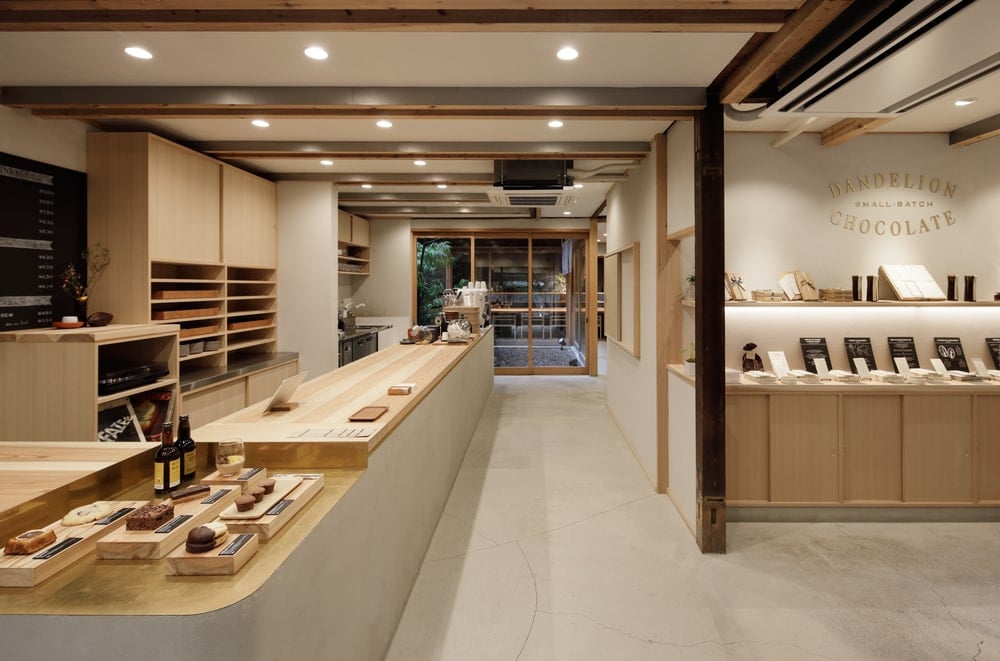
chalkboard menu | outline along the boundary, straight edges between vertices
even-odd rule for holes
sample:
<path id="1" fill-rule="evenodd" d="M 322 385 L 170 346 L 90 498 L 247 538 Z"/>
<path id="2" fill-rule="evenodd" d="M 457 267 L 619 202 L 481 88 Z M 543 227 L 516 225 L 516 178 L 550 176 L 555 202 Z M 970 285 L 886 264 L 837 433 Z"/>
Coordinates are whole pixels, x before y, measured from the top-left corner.
<path id="1" fill-rule="evenodd" d="M 64 315 L 76 314 L 73 299 L 61 291 L 61 273 L 71 263 L 82 273 L 87 272 L 81 254 L 86 248 L 86 177 L 83 173 L 11 155 L 0 153 L 0 331 L 50 326 Z"/>

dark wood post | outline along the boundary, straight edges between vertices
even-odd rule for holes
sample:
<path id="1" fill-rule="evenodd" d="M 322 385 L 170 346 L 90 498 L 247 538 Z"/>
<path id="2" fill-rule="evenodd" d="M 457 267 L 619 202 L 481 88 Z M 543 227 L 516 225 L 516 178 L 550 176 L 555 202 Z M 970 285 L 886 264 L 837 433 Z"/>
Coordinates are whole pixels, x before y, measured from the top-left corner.
<path id="1" fill-rule="evenodd" d="M 725 462 L 725 390 L 724 379 L 725 357 L 724 261 L 725 249 L 724 214 L 724 152 L 723 109 L 717 92 L 708 91 L 705 108 L 695 114 L 695 263 L 696 285 L 695 335 L 696 347 L 696 431 L 697 511 L 696 538 L 702 552 L 723 553 L 726 547 Z"/>

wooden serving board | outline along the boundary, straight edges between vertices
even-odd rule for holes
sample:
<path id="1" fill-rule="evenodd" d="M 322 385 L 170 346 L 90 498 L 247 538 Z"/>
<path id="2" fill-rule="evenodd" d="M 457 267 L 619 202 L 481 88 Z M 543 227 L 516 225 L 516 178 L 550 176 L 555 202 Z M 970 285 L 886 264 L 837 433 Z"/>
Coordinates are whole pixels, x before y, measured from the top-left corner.
<path id="1" fill-rule="evenodd" d="M 266 468 L 246 468 L 235 476 L 223 476 L 216 470 L 201 480 L 202 484 L 216 485 L 221 486 L 240 486 L 241 493 L 245 493 L 250 487 L 256 486 L 268 477 Z"/>
<path id="2" fill-rule="evenodd" d="M 191 318 L 206 317 L 218 315 L 219 307 L 209 307 L 207 308 L 198 308 L 171 310 L 157 310 L 152 313 L 151 319 L 156 320 L 165 320 Z"/>
<path id="3" fill-rule="evenodd" d="M 234 503 L 220 513 L 219 518 L 228 524 L 230 520 L 247 520 L 260 518 L 263 514 L 276 504 L 303 481 L 301 477 L 293 476 L 289 477 L 275 478 L 275 485 L 273 491 L 268 494 L 264 494 L 260 502 L 255 503 L 250 510 L 240 511 Z"/>
<path id="4" fill-rule="evenodd" d="M 214 298 L 218 297 L 218 289 L 200 289 L 198 290 L 157 290 L 152 292 L 152 299 L 159 300 L 191 299 L 192 298 Z"/>
<path id="5" fill-rule="evenodd" d="M 215 333 L 219 330 L 219 324 L 210 324 L 201 326 L 186 328 L 182 328 L 179 332 L 179 338 L 183 339 L 200 335 L 205 335 Z"/>
<path id="6" fill-rule="evenodd" d="M 301 482 L 290 492 L 273 506 L 256 519 L 225 520 L 230 533 L 237 532 L 251 532 L 256 533 L 264 540 L 270 539 L 283 527 L 313 498 L 322 490 L 324 483 L 324 476 L 320 474 L 308 474 L 304 473 L 292 475 L 275 475 L 276 481 L 288 477 L 294 477 L 301 478 Z"/>
<path id="7" fill-rule="evenodd" d="M 93 552 L 98 541 L 103 537 L 124 526 L 125 516 L 133 510 L 146 504 L 149 501 L 103 501 L 113 503 L 114 509 L 111 515 L 93 523 L 75 526 L 64 526 L 60 520 L 43 527 L 55 531 L 57 542 L 30 555 L 0 555 L 0 587 L 30 587 L 34 586 Z"/>
<path id="8" fill-rule="evenodd" d="M 198 576 L 235 575 L 256 553 L 259 546 L 259 536 L 253 533 L 231 533 L 223 543 L 211 551 L 199 554 L 189 553 L 182 544 L 165 558 L 168 576 Z"/>
<path id="9" fill-rule="evenodd" d="M 194 499 L 174 504 L 174 518 L 156 530 L 152 531 L 128 531 L 123 526 L 97 543 L 97 559 L 157 559 L 162 558 L 178 545 L 185 541 L 188 531 L 194 527 L 212 520 L 241 493 L 237 487 L 220 487 L 212 489 L 210 495 L 203 499 Z"/>
<path id="10" fill-rule="evenodd" d="M 260 327 L 269 326 L 274 322 L 270 319 L 266 318 L 262 319 L 233 322 L 229 322 L 228 326 L 228 330 L 232 331 L 239 330 L 245 330 Z"/>

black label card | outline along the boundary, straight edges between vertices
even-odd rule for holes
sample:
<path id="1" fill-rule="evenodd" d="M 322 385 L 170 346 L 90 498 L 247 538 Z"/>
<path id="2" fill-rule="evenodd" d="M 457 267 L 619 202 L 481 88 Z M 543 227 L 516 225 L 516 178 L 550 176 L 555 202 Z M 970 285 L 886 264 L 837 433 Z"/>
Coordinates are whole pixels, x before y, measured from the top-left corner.
<path id="1" fill-rule="evenodd" d="M 819 337 L 817 338 L 799 338 L 806 370 L 813 373 L 818 373 L 814 360 L 818 358 L 822 358 L 829 369 L 831 364 L 826 338 Z"/>
<path id="2" fill-rule="evenodd" d="M 986 343 L 989 349 L 994 365 L 994 369 L 1000 370 L 1000 338 L 986 338 Z"/>
<path id="3" fill-rule="evenodd" d="M 844 337 L 845 347 L 851 371 L 857 373 L 857 367 L 854 362 L 854 358 L 862 358 L 865 362 L 869 370 L 873 370 L 877 369 L 870 337 Z"/>
<path id="4" fill-rule="evenodd" d="M 234 555 L 244 546 L 249 542 L 253 535 L 253 533 L 241 533 L 234 538 L 219 554 L 219 556 L 229 556 Z"/>
<path id="5" fill-rule="evenodd" d="M 202 500 L 200 504 L 212 504 L 216 502 L 232 491 L 232 489 L 222 489 L 215 492 L 208 497 Z"/>
<path id="6" fill-rule="evenodd" d="M 968 366 L 962 346 L 960 338 L 956 337 L 934 337 L 935 351 L 938 357 L 941 359 L 947 370 L 955 370 L 968 371 Z"/>
<path id="7" fill-rule="evenodd" d="M 67 538 L 43 552 L 33 557 L 33 559 L 42 560 L 46 560 L 51 558 L 84 539 L 80 537 L 71 537 Z"/>
<path id="8" fill-rule="evenodd" d="M 155 530 L 155 534 L 165 534 L 171 532 L 188 520 L 193 516 L 189 514 L 184 514 L 176 517 L 172 520 Z"/>
<path id="9" fill-rule="evenodd" d="M 237 479 L 241 481 L 249 480 L 250 478 L 264 470 L 263 468 L 254 468 L 247 471 L 240 475 Z"/>
<path id="10" fill-rule="evenodd" d="M 288 499 L 283 499 L 274 505 L 268 510 L 265 513 L 265 515 L 278 515 L 288 507 L 293 501 Z"/>
<path id="11" fill-rule="evenodd" d="M 135 508 L 130 507 L 126 507 L 118 510 L 102 519 L 95 521 L 93 525 L 107 525 L 124 516 L 135 510 Z"/>
<path id="12" fill-rule="evenodd" d="M 897 372 L 899 372 L 895 364 L 895 358 L 901 357 L 906 359 L 907 364 L 910 369 L 915 369 L 920 367 L 915 347 L 914 337 L 887 337 L 891 357 L 893 358 L 893 369 Z"/>

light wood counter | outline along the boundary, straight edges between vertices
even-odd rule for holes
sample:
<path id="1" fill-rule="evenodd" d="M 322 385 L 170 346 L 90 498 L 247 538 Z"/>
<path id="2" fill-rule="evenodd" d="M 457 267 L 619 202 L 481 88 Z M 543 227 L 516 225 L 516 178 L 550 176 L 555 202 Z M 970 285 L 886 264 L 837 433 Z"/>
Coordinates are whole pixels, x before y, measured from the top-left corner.
<path id="1" fill-rule="evenodd" d="M 322 492 L 273 538 L 263 543 L 257 554 L 236 576 L 168 577 L 163 561 L 98 561 L 92 556 L 33 588 L 0 588 L 0 632 L 6 652 L 20 659 L 49 659 L 72 650 L 76 659 L 128 658 L 141 655 L 145 659 L 199 658 L 224 641 L 228 658 L 267 659 L 289 654 L 304 658 L 326 658 L 335 650 L 339 658 L 382 659 L 493 384 L 492 330 L 469 345 L 395 346 L 303 385 L 298 410 L 264 417 L 260 404 L 194 431 L 204 459 L 208 445 L 238 428 L 248 443 L 248 457 L 285 456 L 289 463 L 266 463 L 269 472 L 322 472 L 327 480 Z M 285 440 L 284 435 L 310 426 L 346 424 L 346 417 L 359 407 L 379 403 L 383 397 L 391 400 L 374 436 L 363 445 L 368 465 L 347 467 L 308 465 L 313 459 L 337 461 L 344 444 L 327 440 Z M 404 381 L 419 383 L 411 396 L 386 396 L 387 385 Z M 120 497 L 147 498 L 153 496 L 147 482 Z M 352 461 L 361 456 L 352 449 L 347 455 Z"/>

